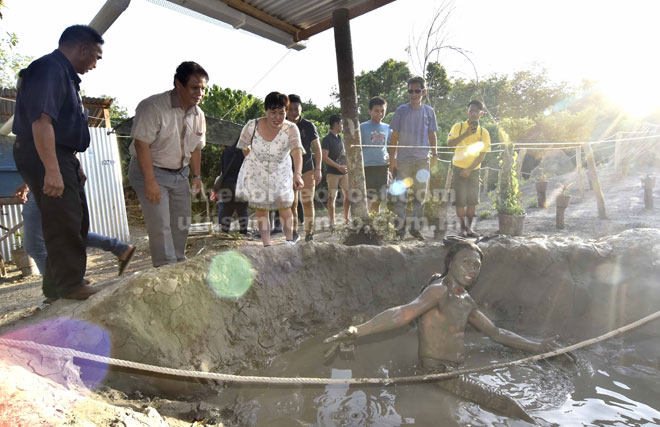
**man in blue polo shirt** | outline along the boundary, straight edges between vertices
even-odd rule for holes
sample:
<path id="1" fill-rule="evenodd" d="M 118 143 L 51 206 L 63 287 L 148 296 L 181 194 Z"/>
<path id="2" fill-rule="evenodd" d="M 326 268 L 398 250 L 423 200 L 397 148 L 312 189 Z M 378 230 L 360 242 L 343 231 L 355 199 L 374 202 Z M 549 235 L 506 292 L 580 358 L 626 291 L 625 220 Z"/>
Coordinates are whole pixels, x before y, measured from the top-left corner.
<path id="1" fill-rule="evenodd" d="M 430 106 L 423 104 L 422 100 L 426 93 L 425 84 L 425 79 L 421 77 L 413 77 L 408 82 L 408 91 L 409 103 L 398 107 L 390 124 L 392 131 L 389 150 L 390 168 L 396 180 L 403 183 L 405 187 L 402 194 L 394 194 L 394 212 L 397 216 L 397 235 L 401 240 L 404 236 L 407 222 L 411 236 L 419 240 L 425 240 L 420 232 L 423 222 L 424 205 L 430 174 L 430 166 L 437 165 L 436 133 L 438 129 L 434 110 Z M 413 192 L 412 214 L 406 221 L 406 214 L 409 190 Z M 397 149 L 397 145 L 414 148 L 401 148 Z M 429 163 L 429 154 L 431 154 L 431 165 Z"/>
<path id="2" fill-rule="evenodd" d="M 14 146 L 14 158 L 20 174 L 32 190 L 41 213 L 44 238 L 48 254 L 46 272 L 43 281 L 43 293 L 48 298 L 86 299 L 100 290 L 86 284 L 84 280 L 86 265 L 86 241 L 89 224 L 89 217 L 84 189 L 85 177 L 75 153 L 86 151 L 90 142 L 90 136 L 87 126 L 87 113 L 79 93 L 81 80 L 78 75 L 94 69 L 102 54 L 103 39 L 92 27 L 77 25 L 66 29 L 60 37 L 58 49 L 34 61 L 24 73 L 22 85 L 17 97 L 13 131 L 17 136 Z"/>

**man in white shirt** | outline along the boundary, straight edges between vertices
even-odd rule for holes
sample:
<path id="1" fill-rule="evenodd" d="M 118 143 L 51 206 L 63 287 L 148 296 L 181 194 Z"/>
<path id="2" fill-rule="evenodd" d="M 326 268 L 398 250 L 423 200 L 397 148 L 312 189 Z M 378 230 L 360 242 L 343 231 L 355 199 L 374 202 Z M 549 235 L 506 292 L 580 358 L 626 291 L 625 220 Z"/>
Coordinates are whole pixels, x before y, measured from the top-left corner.
<path id="1" fill-rule="evenodd" d="M 198 105 L 203 99 L 209 75 L 200 65 L 193 62 L 183 62 L 177 68 L 174 78 L 174 89 L 145 99 L 137 107 L 131 134 L 134 140 L 130 147 L 132 156 L 129 166 L 129 180 L 139 198 L 148 234 L 153 267 L 184 261 L 191 214 L 191 188 L 188 175 L 192 172 L 192 194 L 197 194 L 201 189 L 201 150 L 205 144 L 206 123 L 204 114 Z"/>

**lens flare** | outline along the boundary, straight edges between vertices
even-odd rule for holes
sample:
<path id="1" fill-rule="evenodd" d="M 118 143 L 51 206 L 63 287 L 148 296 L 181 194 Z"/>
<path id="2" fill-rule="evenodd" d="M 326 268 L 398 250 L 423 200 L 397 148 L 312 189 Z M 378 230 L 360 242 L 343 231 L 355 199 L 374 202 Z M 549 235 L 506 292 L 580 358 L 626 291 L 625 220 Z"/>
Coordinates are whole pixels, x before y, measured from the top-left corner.
<path id="1" fill-rule="evenodd" d="M 425 169 L 421 169 L 416 173 L 416 178 L 418 182 L 423 183 L 427 182 L 429 179 L 431 174 L 430 174 L 429 170 Z"/>
<path id="2" fill-rule="evenodd" d="M 408 188 L 411 188 L 413 186 L 414 182 L 412 178 L 410 177 L 408 177 L 403 180 L 404 185 Z"/>
<path id="3" fill-rule="evenodd" d="M 253 282 L 254 278 L 254 271 L 248 259 L 243 255 L 234 251 L 226 251 L 214 257 L 209 266 L 208 274 L 206 278 L 207 283 L 220 298 L 239 298 L 249 289 Z"/>
<path id="4" fill-rule="evenodd" d="M 468 154 L 473 155 L 480 153 L 483 149 L 485 145 L 483 141 L 479 141 L 475 143 L 468 146 L 466 150 Z"/>
<path id="5" fill-rule="evenodd" d="M 389 190 L 390 194 L 394 195 L 395 196 L 401 195 L 405 192 L 407 188 L 405 183 L 404 182 L 400 180 L 396 180 L 390 185 Z"/>
<path id="6" fill-rule="evenodd" d="M 41 344 L 72 349 L 100 356 L 109 357 L 111 345 L 109 333 L 105 330 L 93 324 L 78 319 L 62 318 L 57 318 L 26 327 L 3 335 L 2 338 L 20 341 L 30 341 Z M 74 363 L 80 367 L 80 377 L 86 387 L 93 389 L 97 387 L 106 375 L 108 368 L 107 364 L 75 358 Z M 47 358 L 36 357 L 34 364 L 47 363 Z M 48 376 L 55 381 L 59 381 L 58 376 Z M 42 369 L 49 369 L 45 365 Z"/>

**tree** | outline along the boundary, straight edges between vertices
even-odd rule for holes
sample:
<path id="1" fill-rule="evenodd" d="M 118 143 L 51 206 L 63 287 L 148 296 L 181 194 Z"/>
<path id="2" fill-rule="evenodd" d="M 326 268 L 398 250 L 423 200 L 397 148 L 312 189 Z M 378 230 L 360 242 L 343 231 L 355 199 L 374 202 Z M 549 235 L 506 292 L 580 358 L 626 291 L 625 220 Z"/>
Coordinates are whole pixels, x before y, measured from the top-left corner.
<path id="1" fill-rule="evenodd" d="M 356 76 L 356 86 L 358 98 L 359 114 L 360 121 L 364 121 L 369 118 L 368 111 L 368 104 L 370 99 L 375 96 L 381 96 L 386 100 L 391 110 L 393 110 L 400 105 L 409 102 L 406 94 L 407 84 L 407 80 L 412 76 L 406 62 L 387 59 L 381 65 L 378 69 L 367 72 L 363 71 L 360 75 Z M 338 94 L 334 94 L 338 100 Z"/>
<path id="2" fill-rule="evenodd" d="M 260 99 L 242 90 L 236 90 L 228 88 L 222 88 L 216 85 L 212 85 L 207 91 L 206 96 L 200 104 L 200 107 L 207 116 L 231 121 L 236 123 L 243 124 L 249 120 L 263 115 L 263 101 Z"/>
<path id="3" fill-rule="evenodd" d="M 6 33 L 0 39 L 0 87 L 15 87 L 18 73 L 21 69 L 26 67 L 32 61 L 33 57 L 24 56 L 12 50 L 18 45 L 18 38 L 15 33 L 4 32 Z M 2 10 L 5 6 L 3 1 L 0 0 L 0 19 L 3 19 Z"/>
<path id="4" fill-rule="evenodd" d="M 433 103 L 438 103 L 445 100 L 451 89 L 451 83 L 448 79 L 446 70 L 439 62 L 431 62 L 427 65 L 425 77 L 427 84 L 427 97 Z"/>
<path id="5" fill-rule="evenodd" d="M 304 118 L 313 122 L 316 127 L 321 139 L 329 133 L 329 119 L 332 115 L 341 114 L 341 109 L 333 104 L 327 106 L 321 110 L 310 100 L 302 103 L 302 109 Z"/>

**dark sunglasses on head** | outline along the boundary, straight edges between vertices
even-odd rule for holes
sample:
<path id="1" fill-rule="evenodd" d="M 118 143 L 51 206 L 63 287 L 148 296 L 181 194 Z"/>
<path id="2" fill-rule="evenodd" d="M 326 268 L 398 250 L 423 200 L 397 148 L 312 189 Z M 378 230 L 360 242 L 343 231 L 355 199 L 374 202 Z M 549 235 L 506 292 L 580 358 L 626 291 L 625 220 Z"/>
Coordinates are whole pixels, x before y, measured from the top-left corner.
<path id="1" fill-rule="evenodd" d="M 409 89 L 408 92 L 409 94 L 413 94 L 414 93 L 418 94 L 422 93 L 423 90 L 421 89 Z"/>

